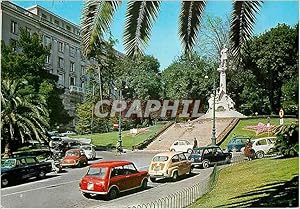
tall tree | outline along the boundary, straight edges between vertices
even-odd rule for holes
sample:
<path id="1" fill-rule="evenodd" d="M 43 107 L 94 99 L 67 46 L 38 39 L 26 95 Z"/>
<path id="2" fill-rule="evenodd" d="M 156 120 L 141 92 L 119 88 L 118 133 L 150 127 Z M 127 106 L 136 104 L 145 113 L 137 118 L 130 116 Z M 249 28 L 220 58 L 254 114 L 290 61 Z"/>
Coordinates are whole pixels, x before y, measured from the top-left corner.
<path id="1" fill-rule="evenodd" d="M 254 38 L 248 43 L 243 55 L 243 67 L 245 70 L 249 70 L 255 75 L 255 79 L 262 88 L 266 91 L 265 98 L 268 98 L 271 112 L 277 114 L 279 110 L 282 106 L 281 102 L 283 97 L 287 96 L 289 95 L 283 95 L 282 91 L 285 85 L 287 89 L 287 83 L 294 83 L 292 93 L 297 99 L 298 91 L 298 60 L 299 56 L 298 41 L 298 26 L 293 27 L 283 24 L 279 24 L 278 26 Z"/>
<path id="2" fill-rule="evenodd" d="M 123 36 L 125 48 L 127 55 L 131 55 L 142 54 L 145 47 L 149 42 L 153 24 L 157 18 L 160 9 L 161 1 L 134 1 L 132 0 L 127 2 L 127 8 L 125 22 L 125 26 Z M 85 2 L 85 6 L 82 15 L 81 25 L 82 29 L 83 47 L 83 51 L 87 52 L 96 40 L 103 37 L 104 33 L 110 28 L 113 17 L 117 9 L 119 8 L 121 1 L 105 1 L 89 0 Z M 232 50 L 237 55 L 245 41 L 249 39 L 252 34 L 255 21 L 255 15 L 259 10 L 262 1 L 240 1 L 234 0 L 232 4 L 233 8 L 231 20 L 231 39 L 233 43 Z M 184 52 L 188 53 L 192 51 L 194 45 L 197 38 L 200 27 L 201 19 L 204 9 L 206 5 L 206 1 L 182 1 L 179 19 L 179 35 L 183 46 Z"/>
<path id="3" fill-rule="evenodd" d="M 29 87 L 27 81 L 23 80 L 2 79 L 1 88 L 1 134 L 2 136 L 1 141 L 5 143 L 2 144 L 9 144 L 10 148 L 13 150 L 19 146 L 24 143 L 29 139 L 42 140 L 46 140 L 46 130 L 49 126 L 48 119 L 49 116 L 46 107 L 46 102 L 43 97 L 35 94 L 32 88 Z"/>
<path id="4" fill-rule="evenodd" d="M 32 86 L 36 94 L 43 94 L 46 99 L 46 106 L 49 110 L 50 124 L 51 128 L 56 128 L 57 125 L 63 124 L 67 124 L 71 119 L 67 112 L 63 107 L 62 100 L 60 97 L 64 92 L 64 90 L 58 88 L 56 84 L 58 76 L 51 74 L 45 67 L 45 59 L 50 53 L 50 47 L 43 45 L 41 38 L 37 33 L 30 34 L 22 28 L 20 28 L 20 36 L 16 43 L 7 45 L 3 41 L 1 50 L 2 54 L 1 61 L 2 66 L 1 73 L 2 78 L 13 79 L 23 79 L 27 80 L 28 84 Z"/>

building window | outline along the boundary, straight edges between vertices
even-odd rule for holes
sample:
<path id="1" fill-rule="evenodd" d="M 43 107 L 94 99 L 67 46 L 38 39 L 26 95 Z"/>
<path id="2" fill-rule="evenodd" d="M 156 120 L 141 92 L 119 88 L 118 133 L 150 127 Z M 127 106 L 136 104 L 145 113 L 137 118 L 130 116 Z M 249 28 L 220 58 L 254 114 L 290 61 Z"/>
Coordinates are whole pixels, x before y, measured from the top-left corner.
<path id="1" fill-rule="evenodd" d="M 58 51 L 60 52 L 64 52 L 64 44 L 62 42 L 58 42 Z"/>
<path id="2" fill-rule="evenodd" d="M 16 51 L 17 41 L 16 40 L 11 38 L 9 42 L 10 42 L 10 45 L 13 51 Z"/>
<path id="3" fill-rule="evenodd" d="M 81 66 L 81 74 L 84 75 L 85 75 L 85 67 L 83 66 Z"/>
<path id="4" fill-rule="evenodd" d="M 84 89 L 84 82 L 81 82 L 81 88 Z"/>
<path id="5" fill-rule="evenodd" d="M 18 26 L 16 22 L 15 21 L 11 21 L 11 33 L 16 34 L 17 34 L 17 28 Z"/>
<path id="6" fill-rule="evenodd" d="M 31 35 L 31 29 L 27 27 L 25 29 L 28 34 Z"/>
<path id="7" fill-rule="evenodd" d="M 75 86 L 75 77 L 70 77 L 70 86 Z"/>
<path id="8" fill-rule="evenodd" d="M 70 62 L 70 72 L 74 72 L 75 70 L 75 63 L 74 62 Z"/>
<path id="9" fill-rule="evenodd" d="M 42 14 L 42 18 L 47 20 L 47 16 L 44 14 Z"/>
<path id="10" fill-rule="evenodd" d="M 68 48 L 70 49 L 70 55 L 71 57 L 75 57 L 75 48 L 73 47 Z"/>
<path id="11" fill-rule="evenodd" d="M 70 31 L 71 31 L 71 27 L 68 25 L 66 25 L 66 29 Z"/>
<path id="12" fill-rule="evenodd" d="M 58 78 L 58 82 L 61 84 L 64 84 L 64 74 L 58 74 L 59 80 Z"/>
<path id="13" fill-rule="evenodd" d="M 46 58 L 46 64 L 49 64 L 50 62 L 50 55 L 47 55 Z"/>
<path id="14" fill-rule="evenodd" d="M 50 46 L 49 45 L 51 46 L 51 38 L 47 36 L 44 36 L 44 42 L 46 46 Z"/>
<path id="15" fill-rule="evenodd" d="M 64 68 L 64 59 L 60 57 L 59 58 L 59 68 Z"/>
<path id="16" fill-rule="evenodd" d="M 54 22 L 55 24 L 59 26 L 59 21 L 55 19 Z"/>

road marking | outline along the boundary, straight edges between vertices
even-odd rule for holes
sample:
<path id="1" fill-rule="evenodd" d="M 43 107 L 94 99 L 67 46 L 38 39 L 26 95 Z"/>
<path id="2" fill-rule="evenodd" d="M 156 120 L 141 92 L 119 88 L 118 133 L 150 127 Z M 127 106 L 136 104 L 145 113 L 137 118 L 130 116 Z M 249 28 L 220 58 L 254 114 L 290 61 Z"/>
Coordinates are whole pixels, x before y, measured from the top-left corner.
<path id="1" fill-rule="evenodd" d="M 53 188 L 59 186 L 65 185 L 70 183 L 79 182 L 81 179 L 77 180 L 75 180 L 63 183 L 50 185 L 36 188 L 34 189 L 25 190 L 21 191 L 8 194 L 2 195 L 2 197 L 14 195 L 24 193 L 38 190 L 43 189 L 49 188 L 47 189 Z"/>

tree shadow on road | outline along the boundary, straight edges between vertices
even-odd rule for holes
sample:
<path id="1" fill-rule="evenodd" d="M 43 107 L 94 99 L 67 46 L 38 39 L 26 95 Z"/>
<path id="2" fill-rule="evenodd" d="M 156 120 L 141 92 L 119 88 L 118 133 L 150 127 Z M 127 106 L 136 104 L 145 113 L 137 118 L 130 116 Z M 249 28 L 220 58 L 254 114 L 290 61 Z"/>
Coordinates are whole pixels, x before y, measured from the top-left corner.
<path id="1" fill-rule="evenodd" d="M 255 207 L 253 208 L 262 207 L 299 207 L 299 177 L 297 173 L 291 180 L 287 181 L 276 182 L 272 183 L 266 184 L 260 187 L 257 187 L 257 190 L 245 193 L 239 196 L 230 199 L 236 200 L 237 201 L 229 204 L 220 205 L 217 207 Z M 244 197 L 251 197 L 251 199 L 243 201 L 238 201 L 239 199 Z"/>

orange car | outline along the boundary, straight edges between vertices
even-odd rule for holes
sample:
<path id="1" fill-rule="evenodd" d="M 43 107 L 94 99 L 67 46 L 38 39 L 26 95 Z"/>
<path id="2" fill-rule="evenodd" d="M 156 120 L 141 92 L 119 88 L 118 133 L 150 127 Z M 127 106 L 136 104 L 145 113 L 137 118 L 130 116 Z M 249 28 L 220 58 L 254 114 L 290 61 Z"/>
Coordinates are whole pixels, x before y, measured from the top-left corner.
<path id="1" fill-rule="evenodd" d="M 62 161 L 62 167 L 72 167 L 76 166 L 80 167 L 88 164 L 88 160 L 86 156 L 82 150 L 78 149 L 71 149 L 66 152 L 65 156 Z"/>
<path id="2" fill-rule="evenodd" d="M 88 198 L 92 195 L 106 195 L 107 199 L 113 199 L 117 197 L 119 193 L 137 188 L 143 189 L 147 188 L 148 176 L 148 171 L 138 171 L 133 163 L 128 161 L 105 161 L 98 163 L 92 164 L 87 172 L 88 173 L 84 176 L 79 184 L 83 196 Z"/>

